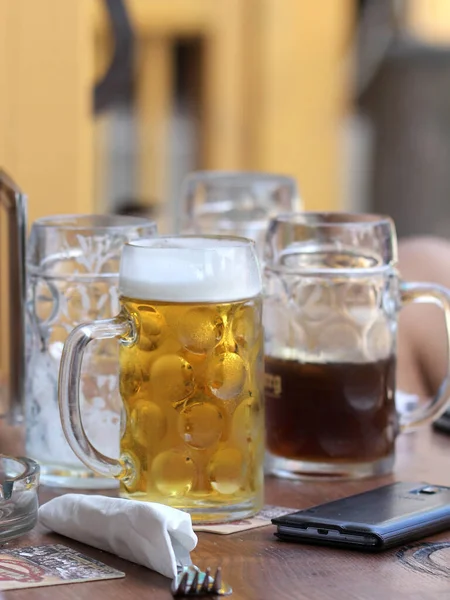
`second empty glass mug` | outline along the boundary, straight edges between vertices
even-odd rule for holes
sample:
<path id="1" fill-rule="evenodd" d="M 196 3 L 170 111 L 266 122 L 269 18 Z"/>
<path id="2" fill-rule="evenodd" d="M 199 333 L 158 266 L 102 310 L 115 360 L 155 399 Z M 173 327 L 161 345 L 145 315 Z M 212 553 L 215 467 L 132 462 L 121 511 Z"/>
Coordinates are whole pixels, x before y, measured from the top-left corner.
<path id="1" fill-rule="evenodd" d="M 399 432 L 430 422 L 444 410 L 449 393 L 449 371 L 436 397 L 413 412 L 398 415 L 395 404 L 396 337 L 398 313 L 402 306 L 414 302 L 433 302 L 444 310 L 447 327 L 450 321 L 450 295 L 446 289 L 432 284 L 402 282 L 397 271 L 397 243 L 394 225 L 391 219 L 382 216 L 333 213 L 301 213 L 280 215 L 271 221 L 266 243 L 264 320 L 265 334 L 265 386 L 267 445 L 270 455 L 268 468 L 272 473 L 289 478 L 354 478 L 391 472 L 394 461 L 394 441 Z"/>
<path id="2" fill-rule="evenodd" d="M 55 215 L 39 219 L 33 223 L 27 250 L 27 274 L 26 394 L 25 399 L 26 429 L 26 450 L 28 455 L 38 461 L 41 467 L 41 482 L 51 486 L 94 489 L 112 487 L 117 484 L 108 478 L 97 477 L 79 461 L 68 445 L 59 420 L 57 385 L 61 354 L 65 340 L 74 327 L 90 319 L 112 317 L 119 309 L 117 288 L 120 256 L 125 242 L 145 236 L 150 237 L 156 234 L 155 222 L 136 217 L 97 215 Z M 97 448 L 105 453 L 118 456 L 118 437 L 121 405 L 117 386 L 117 348 L 114 342 L 105 341 L 90 348 L 89 358 L 85 361 L 80 383 L 85 428 Z"/>
<path id="3" fill-rule="evenodd" d="M 270 219 L 279 213 L 302 211 L 302 204 L 296 182 L 293 177 L 262 172 L 232 171 L 199 171 L 189 174 L 183 184 L 180 201 L 180 209 L 177 214 L 176 231 L 181 233 L 241 236 L 255 241 L 257 254 L 262 257 L 266 230 Z"/>
<path id="4" fill-rule="evenodd" d="M 120 479 L 122 495 L 135 499 L 158 502 L 189 511 L 195 523 L 241 519 L 258 512 L 262 506 L 264 437 L 263 401 L 263 358 L 261 314 L 262 282 L 253 242 L 241 238 L 175 236 L 133 241 L 125 245 L 122 253 L 119 281 L 121 312 L 117 317 L 78 326 L 68 337 L 62 354 L 59 387 L 61 417 L 65 434 L 75 454 L 87 465 L 99 473 Z M 126 416 L 122 421 L 119 461 L 99 453 L 87 438 L 82 425 L 79 391 L 83 353 L 90 341 L 117 337 L 120 343 L 120 390 Z"/>

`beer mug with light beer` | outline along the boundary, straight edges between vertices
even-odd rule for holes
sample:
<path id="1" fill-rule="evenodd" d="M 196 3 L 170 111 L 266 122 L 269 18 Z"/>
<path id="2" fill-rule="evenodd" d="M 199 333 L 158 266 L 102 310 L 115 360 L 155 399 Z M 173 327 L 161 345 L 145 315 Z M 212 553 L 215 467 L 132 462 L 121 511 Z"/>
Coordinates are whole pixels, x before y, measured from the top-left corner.
<path id="1" fill-rule="evenodd" d="M 253 242 L 241 238 L 176 236 L 133 241 L 125 245 L 122 256 L 119 282 L 121 313 L 115 318 L 81 325 L 72 332 L 65 344 L 60 371 L 60 411 L 65 434 L 74 452 L 87 465 L 99 473 L 120 479 L 122 497 L 158 502 L 189 511 L 194 522 L 213 522 L 240 519 L 256 513 L 262 506 L 264 435 L 262 382 L 263 376 L 261 309 L 261 277 Z M 83 352 L 89 341 L 115 337 L 120 342 L 120 391 L 124 406 L 119 460 L 114 460 L 99 453 L 88 440 L 83 429 L 79 403 L 79 379 Z"/>

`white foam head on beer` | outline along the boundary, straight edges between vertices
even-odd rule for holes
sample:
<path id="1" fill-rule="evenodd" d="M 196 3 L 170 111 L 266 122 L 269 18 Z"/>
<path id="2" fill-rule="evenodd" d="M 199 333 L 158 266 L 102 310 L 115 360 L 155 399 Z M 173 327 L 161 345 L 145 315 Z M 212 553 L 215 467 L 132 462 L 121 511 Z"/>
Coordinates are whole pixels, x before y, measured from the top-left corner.
<path id="1" fill-rule="evenodd" d="M 251 298 L 261 293 L 262 289 L 261 273 L 253 243 L 239 238 L 223 237 L 216 238 L 180 236 L 136 240 L 125 245 L 121 259 L 119 289 L 121 295 L 135 299 L 184 303 L 191 302 L 215 303 L 236 301 Z"/>

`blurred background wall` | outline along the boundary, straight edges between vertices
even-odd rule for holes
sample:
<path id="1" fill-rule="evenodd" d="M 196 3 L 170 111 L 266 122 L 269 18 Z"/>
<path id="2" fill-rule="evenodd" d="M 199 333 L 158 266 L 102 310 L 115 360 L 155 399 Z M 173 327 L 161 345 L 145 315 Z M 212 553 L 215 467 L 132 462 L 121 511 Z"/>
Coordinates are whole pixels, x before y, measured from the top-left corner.
<path id="1" fill-rule="evenodd" d="M 315 3 L 304 0 L 102 0 L 0 0 L 0 162 L 30 195 L 30 220 L 47 213 L 120 210 L 137 205 L 175 208 L 181 178 L 192 168 L 269 170 L 290 173 L 298 178 L 308 208 L 338 208 L 341 204 L 340 127 L 350 99 L 346 59 L 351 41 L 355 7 L 352 0 L 329 0 L 327 10 Z"/>
<path id="2" fill-rule="evenodd" d="M 59 212 L 144 212 L 157 215 L 162 230 L 170 228 L 183 176 L 192 169 L 252 169 L 288 173 L 297 177 L 306 209 L 327 210 L 345 209 L 380 211 L 394 216 L 400 234 L 433 233 L 448 236 L 450 231 L 450 2 L 446 0 L 325 0 L 327 4 L 303 0 L 0 0 L 0 165 L 11 173 L 30 197 L 30 221 L 42 215 Z"/>
<path id="3" fill-rule="evenodd" d="M 435 234 L 448 237 L 450 232 L 449 198 L 450 194 L 450 2 L 435 0 L 376 1 L 364 0 L 360 5 L 355 51 L 356 66 L 353 93 L 353 138 L 361 150 L 364 188 L 358 196 L 362 209 L 389 214 L 395 219 L 400 237 L 415 234 Z"/>

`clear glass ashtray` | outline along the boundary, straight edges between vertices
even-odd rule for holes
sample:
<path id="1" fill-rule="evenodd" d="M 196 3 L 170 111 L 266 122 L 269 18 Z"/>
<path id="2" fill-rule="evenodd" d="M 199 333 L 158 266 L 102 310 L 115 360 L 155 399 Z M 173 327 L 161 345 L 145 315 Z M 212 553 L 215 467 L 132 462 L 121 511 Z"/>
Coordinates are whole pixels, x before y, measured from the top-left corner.
<path id="1" fill-rule="evenodd" d="M 28 458 L 22 457 L 12 457 L 0 454 L 0 544 L 17 537 L 33 529 L 37 521 L 38 509 L 38 491 L 40 468 L 36 462 Z"/>

